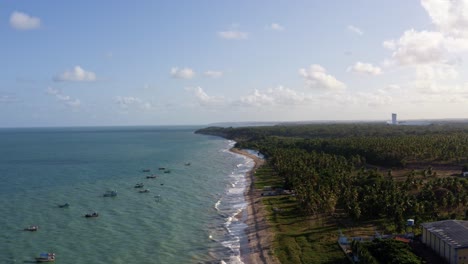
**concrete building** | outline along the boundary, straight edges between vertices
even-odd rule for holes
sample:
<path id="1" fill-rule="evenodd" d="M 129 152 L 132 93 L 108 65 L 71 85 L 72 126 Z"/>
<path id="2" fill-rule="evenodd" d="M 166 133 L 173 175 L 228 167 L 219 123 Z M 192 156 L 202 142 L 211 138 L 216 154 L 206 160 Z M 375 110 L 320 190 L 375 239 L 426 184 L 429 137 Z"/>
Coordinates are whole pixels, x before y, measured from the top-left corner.
<path id="1" fill-rule="evenodd" d="M 468 221 L 456 220 L 443 220 L 445 221 L 431 222 L 422 224 L 422 242 L 431 248 L 442 257 L 450 264 L 468 264 Z"/>
<path id="2" fill-rule="evenodd" d="M 392 113 L 392 125 L 397 125 L 397 114 L 396 113 Z"/>

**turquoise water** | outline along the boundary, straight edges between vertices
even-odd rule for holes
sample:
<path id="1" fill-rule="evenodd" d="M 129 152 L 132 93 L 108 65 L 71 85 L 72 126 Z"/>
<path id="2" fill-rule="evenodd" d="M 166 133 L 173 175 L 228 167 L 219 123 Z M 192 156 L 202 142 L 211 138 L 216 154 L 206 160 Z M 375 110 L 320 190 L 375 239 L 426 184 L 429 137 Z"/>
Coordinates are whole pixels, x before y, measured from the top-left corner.
<path id="1" fill-rule="evenodd" d="M 57 258 L 56 263 L 240 263 L 239 250 L 245 224 L 234 216 L 245 208 L 243 193 L 245 189 L 245 174 L 253 165 L 251 160 L 227 151 L 234 143 L 215 137 L 196 135 L 192 127 L 131 127 L 127 128 L 90 128 L 4 129 L 0 130 L 0 241 L 0 263 L 29 263 L 41 252 L 56 252 Z M 142 182 L 151 192 L 142 194 L 133 186 Z M 102 197 L 107 190 L 117 190 L 117 197 Z M 95 211 L 101 215 L 97 218 L 84 218 L 85 214 Z M 40 226 L 37 232 L 22 231 L 30 225 Z M 145 179 L 149 174 L 158 174 L 158 179 Z M 70 208 L 59 208 L 58 204 L 70 203 Z M 171 173 L 163 173 L 159 167 L 170 169 Z M 141 172 L 149 168 L 152 172 Z"/>

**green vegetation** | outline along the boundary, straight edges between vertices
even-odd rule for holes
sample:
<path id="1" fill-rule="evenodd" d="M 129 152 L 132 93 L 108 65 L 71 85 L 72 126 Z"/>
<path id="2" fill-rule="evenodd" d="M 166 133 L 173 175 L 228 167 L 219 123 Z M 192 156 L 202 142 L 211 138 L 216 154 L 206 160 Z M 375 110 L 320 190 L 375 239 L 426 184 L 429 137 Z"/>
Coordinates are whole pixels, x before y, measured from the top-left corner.
<path id="1" fill-rule="evenodd" d="M 264 197 L 263 201 L 270 215 L 269 220 L 275 231 L 275 239 L 273 247 L 275 250 L 275 254 L 282 263 L 348 263 L 348 261 L 339 247 L 337 243 L 337 225 L 332 217 L 328 216 L 313 217 L 302 214 L 299 204 L 294 196 L 283 195 L 279 196 Z M 267 165 L 259 169 L 255 174 L 255 188 L 261 189 L 265 186 L 282 186 L 281 178 Z"/>
<path id="2" fill-rule="evenodd" d="M 406 219 L 413 218 L 418 225 L 423 222 L 453 218 L 465 218 L 468 205 L 468 180 L 459 176 L 468 161 L 468 124 L 453 124 L 422 126 L 390 126 L 379 124 L 323 124 L 313 125 L 236 128 L 208 128 L 197 132 L 206 134 L 222 136 L 236 141 L 239 148 L 257 149 L 266 156 L 269 171 L 260 176 L 265 185 L 294 190 L 295 196 L 265 198 L 265 203 L 278 210 L 272 211 L 272 222 L 276 224 L 277 231 L 276 254 L 283 260 L 290 258 L 296 261 L 282 263 L 331 263 L 327 257 L 332 246 L 331 241 L 337 237 L 337 228 L 360 227 L 372 222 L 374 227 L 386 232 L 397 233 L 405 231 Z M 320 231 L 321 227 L 330 229 L 328 233 Z M 378 252 L 369 247 L 369 252 Z"/>
<path id="3" fill-rule="evenodd" d="M 363 242 L 353 241 L 351 245 L 352 251 L 357 253 L 359 259 L 359 263 L 366 264 L 418 264 L 422 263 L 421 259 L 412 252 L 410 247 L 406 244 L 402 242 L 396 240 L 388 239 L 384 240 L 380 239 L 376 239 L 371 242 Z"/>

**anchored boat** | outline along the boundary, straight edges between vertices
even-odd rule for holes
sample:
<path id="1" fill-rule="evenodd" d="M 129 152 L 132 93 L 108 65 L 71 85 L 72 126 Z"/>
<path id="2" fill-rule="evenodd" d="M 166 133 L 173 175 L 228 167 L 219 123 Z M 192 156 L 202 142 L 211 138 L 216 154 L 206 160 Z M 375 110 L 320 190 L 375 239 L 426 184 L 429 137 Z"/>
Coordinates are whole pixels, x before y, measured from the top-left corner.
<path id="1" fill-rule="evenodd" d="M 42 253 L 39 255 L 40 256 L 35 258 L 37 263 L 48 262 L 54 262 L 55 260 L 55 253 Z"/>

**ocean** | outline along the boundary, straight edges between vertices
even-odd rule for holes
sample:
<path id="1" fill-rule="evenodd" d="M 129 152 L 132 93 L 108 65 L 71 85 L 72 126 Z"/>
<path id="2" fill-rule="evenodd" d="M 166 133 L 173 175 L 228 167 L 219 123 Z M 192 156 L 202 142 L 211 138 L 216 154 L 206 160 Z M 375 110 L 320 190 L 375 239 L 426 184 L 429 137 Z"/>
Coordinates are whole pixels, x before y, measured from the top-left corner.
<path id="1" fill-rule="evenodd" d="M 195 127 L 90 127 L 86 128 L 38 128 L 0 129 L 0 263 L 34 263 L 34 258 L 43 252 L 55 252 L 57 263 L 213 263 L 242 263 L 240 256 L 240 245 L 245 238 L 242 212 L 246 207 L 244 192 L 247 183 L 244 175 L 253 167 L 253 160 L 229 151 L 235 142 L 216 137 L 194 134 Z M 37 233 L 22 230 L 31 225 L 39 226 Z M 113 190 L 117 191 L 117 197 L 103 197 L 104 193 Z M 86 218 L 84 214 L 98 212 L 100 217 Z M 57 205 L 70 203 L 69 208 L 61 208 Z M 134 188 L 137 183 L 143 183 L 144 188 Z M 149 189 L 147 193 L 139 193 L 143 189 Z M 145 178 L 155 173 L 156 178 Z"/>

